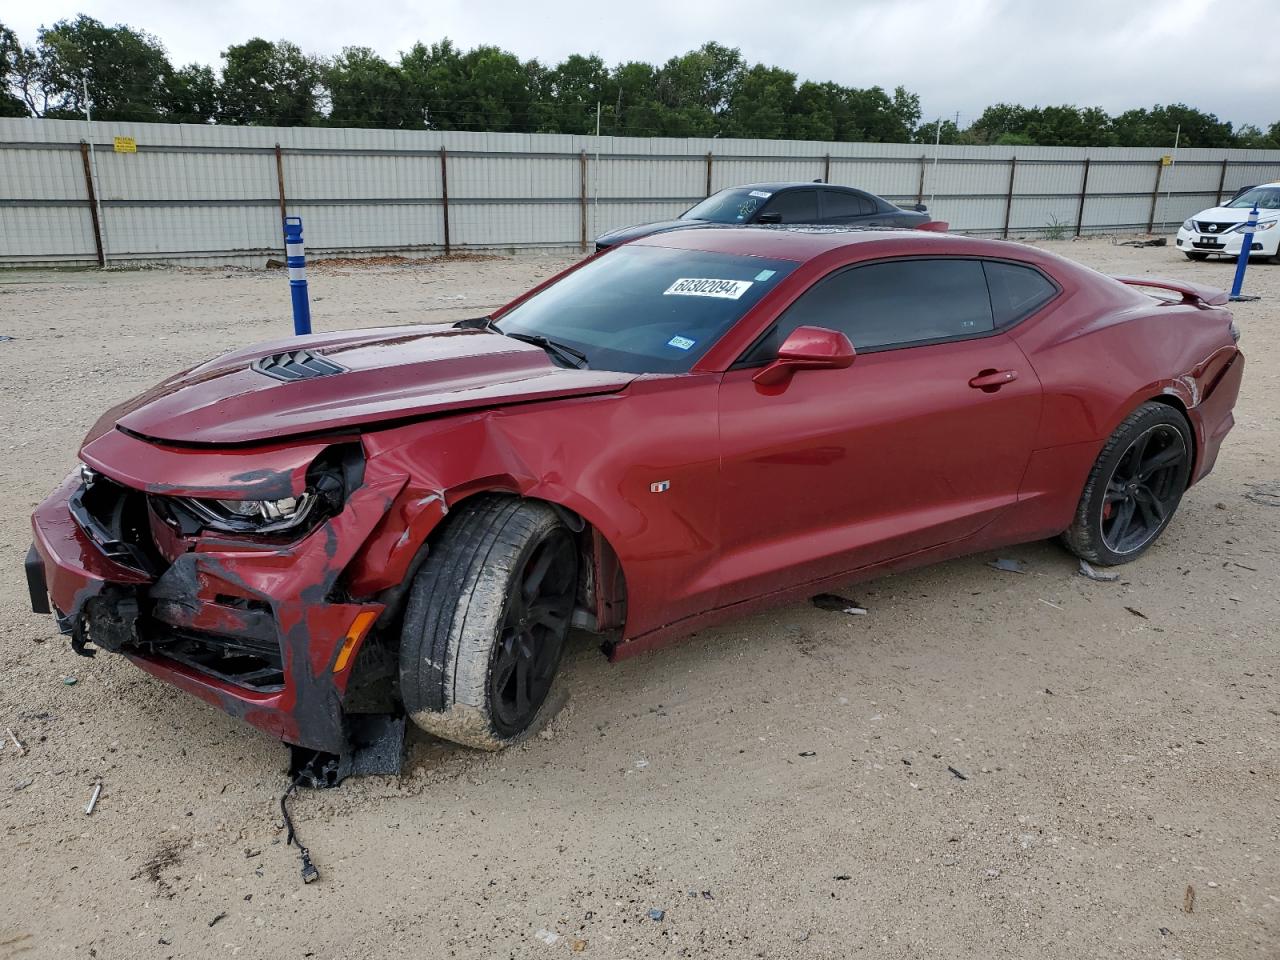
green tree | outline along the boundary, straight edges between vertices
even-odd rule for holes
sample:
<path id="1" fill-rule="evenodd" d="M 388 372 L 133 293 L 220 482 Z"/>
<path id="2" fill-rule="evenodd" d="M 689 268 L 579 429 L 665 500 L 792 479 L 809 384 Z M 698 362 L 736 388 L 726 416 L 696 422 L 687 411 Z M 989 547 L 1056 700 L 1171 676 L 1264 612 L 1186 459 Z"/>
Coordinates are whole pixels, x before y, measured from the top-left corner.
<path id="1" fill-rule="evenodd" d="M 1183 104 L 1157 105 L 1150 110 L 1137 109 L 1124 112 L 1113 120 L 1117 144 L 1127 146 L 1173 146 L 1176 137 L 1182 147 L 1229 147 L 1235 145 L 1231 124 L 1220 120 L 1213 114 L 1203 112 Z"/>
<path id="2" fill-rule="evenodd" d="M 30 115 L 28 105 L 18 91 L 24 88 L 24 76 L 30 72 L 30 60 L 34 60 L 34 55 L 22 47 L 16 35 L 11 29 L 0 23 L 0 117 L 24 117 Z"/>
<path id="3" fill-rule="evenodd" d="M 427 128 L 438 130 L 457 129 L 461 118 L 461 102 L 465 95 L 466 82 L 460 53 L 449 38 L 445 39 L 428 47 L 420 42 L 402 54 L 399 66 L 404 79 L 410 100 L 421 113 Z"/>
<path id="4" fill-rule="evenodd" d="M 744 63 L 739 51 L 710 41 L 698 49 L 670 59 L 657 73 L 655 78 L 658 133 L 669 136 L 711 136 L 722 132 L 722 121 L 727 110 L 730 97 L 744 68 Z"/>
<path id="5" fill-rule="evenodd" d="M 218 116 L 220 104 L 220 86 L 214 71 L 206 65 L 191 64 L 175 71 L 171 77 L 167 106 L 167 119 L 173 122 L 205 124 L 213 122 Z"/>
<path id="6" fill-rule="evenodd" d="M 591 134 L 595 132 L 597 104 L 601 104 L 602 132 L 617 124 L 610 121 L 616 111 L 616 102 L 609 102 L 609 120 L 604 117 L 605 100 L 610 100 L 610 92 L 616 93 L 617 86 L 604 63 L 598 56 L 583 56 L 574 54 L 542 76 L 532 113 L 532 124 L 536 132 Z"/>
<path id="7" fill-rule="evenodd" d="M 327 122 L 336 126 L 372 126 L 388 129 L 423 129 L 426 123 L 426 110 L 411 94 L 409 81 L 400 68 L 391 64 L 368 47 L 348 47 L 325 69 L 324 78 L 329 94 L 331 107 Z"/>
<path id="8" fill-rule="evenodd" d="M 787 136 L 791 112 L 797 94 L 795 73 L 778 68 L 757 64 L 739 73 L 729 95 L 726 116 L 726 131 L 729 136 L 751 138 L 781 139 Z"/>
<path id="9" fill-rule="evenodd" d="M 230 46 L 222 55 L 225 62 L 222 72 L 220 120 L 238 124 L 287 126 L 316 124 L 319 120 L 318 100 L 321 88 L 322 63 L 304 54 L 299 47 L 287 41 L 271 42 L 257 37 L 241 44 Z"/>
<path id="10" fill-rule="evenodd" d="M 167 120 L 168 94 L 174 71 L 158 38 L 123 25 L 109 26 L 82 14 L 74 20 L 57 22 L 53 27 L 40 29 L 38 46 L 40 95 L 46 104 L 41 114 L 54 119 L 83 117 L 85 88 L 95 118 L 104 120 L 157 121 Z"/>

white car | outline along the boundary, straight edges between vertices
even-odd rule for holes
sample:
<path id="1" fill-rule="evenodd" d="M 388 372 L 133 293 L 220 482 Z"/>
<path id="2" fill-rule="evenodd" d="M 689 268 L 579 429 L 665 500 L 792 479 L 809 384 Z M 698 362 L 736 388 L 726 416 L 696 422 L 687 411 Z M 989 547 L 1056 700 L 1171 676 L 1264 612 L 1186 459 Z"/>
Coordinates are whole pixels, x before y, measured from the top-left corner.
<path id="1" fill-rule="evenodd" d="M 1255 203 L 1259 212 L 1257 228 L 1251 244 L 1250 256 L 1269 257 L 1272 262 L 1280 262 L 1280 181 L 1251 187 L 1223 206 L 1206 209 L 1184 222 L 1177 234 L 1176 244 L 1190 260 L 1203 261 L 1211 254 L 1239 257 L 1243 237 L 1242 230 Z"/>

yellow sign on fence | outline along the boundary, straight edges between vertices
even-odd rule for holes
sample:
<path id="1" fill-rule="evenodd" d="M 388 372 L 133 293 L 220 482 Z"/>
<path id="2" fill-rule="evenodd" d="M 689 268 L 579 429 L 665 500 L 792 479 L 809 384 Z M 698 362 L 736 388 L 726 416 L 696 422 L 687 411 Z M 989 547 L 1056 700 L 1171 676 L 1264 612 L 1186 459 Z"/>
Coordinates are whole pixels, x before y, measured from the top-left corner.
<path id="1" fill-rule="evenodd" d="M 1173 157 L 1170 155 L 1163 155 L 1161 158 L 1161 164 L 1164 166 L 1168 166 L 1172 165 L 1173 161 Z"/>
<path id="2" fill-rule="evenodd" d="M 137 153 L 137 146 L 135 138 L 131 137 L 118 136 L 114 138 L 114 151 L 117 153 Z"/>

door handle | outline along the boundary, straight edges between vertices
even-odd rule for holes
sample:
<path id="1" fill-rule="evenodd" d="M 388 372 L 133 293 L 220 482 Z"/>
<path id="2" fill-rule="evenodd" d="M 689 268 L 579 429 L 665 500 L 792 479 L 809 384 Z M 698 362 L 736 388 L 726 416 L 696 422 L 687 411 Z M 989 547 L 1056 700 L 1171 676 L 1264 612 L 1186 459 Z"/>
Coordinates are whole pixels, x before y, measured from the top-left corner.
<path id="1" fill-rule="evenodd" d="M 1004 385 L 1017 379 L 1019 373 L 1015 370 L 984 370 L 968 381 L 970 387 L 988 392 L 994 392 Z"/>

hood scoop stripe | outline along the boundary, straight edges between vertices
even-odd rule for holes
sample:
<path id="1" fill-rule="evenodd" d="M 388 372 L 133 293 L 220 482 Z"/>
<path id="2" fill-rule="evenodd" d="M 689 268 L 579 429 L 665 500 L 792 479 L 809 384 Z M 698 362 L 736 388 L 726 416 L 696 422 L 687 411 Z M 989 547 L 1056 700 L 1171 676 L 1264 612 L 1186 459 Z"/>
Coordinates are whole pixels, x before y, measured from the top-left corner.
<path id="1" fill-rule="evenodd" d="M 271 355 L 257 359 L 250 364 L 251 369 L 270 377 L 286 382 L 316 378 L 346 372 L 346 368 L 324 357 L 305 349 Z"/>

